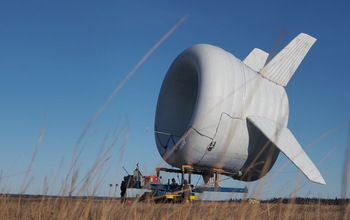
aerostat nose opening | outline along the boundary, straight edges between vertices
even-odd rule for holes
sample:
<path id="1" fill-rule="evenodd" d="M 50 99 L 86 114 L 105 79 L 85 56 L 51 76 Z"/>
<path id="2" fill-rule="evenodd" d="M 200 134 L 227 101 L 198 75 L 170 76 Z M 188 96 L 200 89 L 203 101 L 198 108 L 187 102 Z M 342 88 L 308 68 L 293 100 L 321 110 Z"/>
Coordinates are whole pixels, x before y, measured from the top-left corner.
<path id="1" fill-rule="evenodd" d="M 158 139 L 163 147 L 169 144 L 169 135 L 175 140 L 182 136 L 186 132 L 190 125 L 193 113 L 195 110 L 197 99 L 199 79 L 198 78 L 198 72 L 194 64 L 187 60 L 176 59 L 168 71 L 162 85 L 158 100 L 155 121 L 155 129 L 160 132 L 168 133 L 167 135 L 158 133 Z"/>

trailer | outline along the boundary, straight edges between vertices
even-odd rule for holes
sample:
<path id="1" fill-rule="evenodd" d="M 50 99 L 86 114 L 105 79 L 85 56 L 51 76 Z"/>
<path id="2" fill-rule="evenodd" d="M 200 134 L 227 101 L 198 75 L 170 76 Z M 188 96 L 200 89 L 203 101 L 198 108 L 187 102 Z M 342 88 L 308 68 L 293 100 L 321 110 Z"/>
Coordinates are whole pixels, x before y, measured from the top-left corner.
<path id="1" fill-rule="evenodd" d="M 234 174 L 229 174 L 220 169 L 202 170 L 197 169 L 191 166 L 185 165 L 181 169 L 165 168 L 156 168 L 156 175 L 151 175 L 147 176 L 143 175 L 138 166 L 136 168 L 133 175 L 127 175 L 121 185 L 122 195 L 122 203 L 126 198 L 137 199 L 141 201 L 148 200 L 146 201 L 163 202 L 194 202 L 200 200 L 205 193 L 248 193 L 247 187 L 243 188 L 221 187 L 218 177 L 222 174 L 227 175 L 236 175 Z M 214 183 L 212 187 L 207 185 L 193 187 L 192 183 L 192 175 L 208 175 L 208 173 L 212 174 L 214 179 Z M 166 183 L 163 183 L 161 173 L 174 173 L 181 174 L 181 179 L 179 184 L 174 181 L 174 177 L 172 180 L 168 179 Z M 126 187 L 123 194 L 122 185 Z"/>

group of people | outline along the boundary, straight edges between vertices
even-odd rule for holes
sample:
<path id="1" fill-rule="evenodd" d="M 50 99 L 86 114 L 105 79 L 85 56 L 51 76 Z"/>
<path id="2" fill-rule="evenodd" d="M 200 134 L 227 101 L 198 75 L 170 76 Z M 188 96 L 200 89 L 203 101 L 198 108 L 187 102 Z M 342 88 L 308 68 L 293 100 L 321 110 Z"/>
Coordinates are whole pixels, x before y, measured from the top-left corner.
<path id="1" fill-rule="evenodd" d="M 190 185 L 187 180 L 184 180 L 182 189 L 183 193 L 184 200 L 185 202 L 189 202 L 190 200 L 191 192 L 192 190 Z M 174 192 L 180 190 L 180 186 L 177 184 L 175 179 L 173 178 L 172 177 L 172 181 L 170 185 L 172 192 Z"/>

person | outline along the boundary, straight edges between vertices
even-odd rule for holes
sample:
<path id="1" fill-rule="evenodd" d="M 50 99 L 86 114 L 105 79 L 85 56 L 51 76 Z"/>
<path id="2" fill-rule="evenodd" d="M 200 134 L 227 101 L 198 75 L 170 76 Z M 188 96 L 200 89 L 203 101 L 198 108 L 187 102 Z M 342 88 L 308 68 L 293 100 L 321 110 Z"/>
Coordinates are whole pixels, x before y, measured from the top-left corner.
<path id="1" fill-rule="evenodd" d="M 189 202 L 190 201 L 191 191 L 191 187 L 186 179 L 185 181 L 184 179 L 183 190 L 183 197 L 185 202 Z"/>
<path id="2" fill-rule="evenodd" d="M 176 191 L 178 188 L 178 184 L 176 182 L 175 178 L 172 178 L 171 187 L 172 192 Z"/>
<path id="3" fill-rule="evenodd" d="M 136 169 L 135 169 L 133 174 L 134 178 L 134 187 L 137 188 L 141 188 L 141 177 L 143 176 L 139 168 L 139 166 L 137 162 Z"/>
<path id="4" fill-rule="evenodd" d="M 126 199 L 126 195 L 127 183 L 126 176 L 124 176 L 124 180 L 122 182 L 120 187 L 121 193 L 120 192 L 121 198 L 121 203 L 125 203 Z"/>

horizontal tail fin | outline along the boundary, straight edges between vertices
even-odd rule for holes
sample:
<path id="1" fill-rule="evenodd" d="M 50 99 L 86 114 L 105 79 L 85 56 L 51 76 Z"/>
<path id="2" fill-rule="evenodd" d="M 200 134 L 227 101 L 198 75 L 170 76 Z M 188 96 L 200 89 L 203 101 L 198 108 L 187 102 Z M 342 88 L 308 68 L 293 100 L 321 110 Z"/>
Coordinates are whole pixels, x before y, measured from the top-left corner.
<path id="1" fill-rule="evenodd" d="M 320 173 L 316 167 L 307 155 L 291 132 L 288 128 L 280 126 L 275 122 L 269 119 L 257 116 L 248 116 L 247 119 L 255 126 L 273 143 L 274 143 L 279 150 L 286 155 L 287 158 L 291 160 L 291 161 L 310 181 L 315 182 L 321 184 L 325 184 L 325 181 Z"/>
<path id="2" fill-rule="evenodd" d="M 260 49 L 256 48 L 254 48 L 252 52 L 245 58 L 243 62 L 248 66 L 254 70 L 254 71 L 258 72 L 265 66 L 267 58 L 268 58 L 269 54 L 265 52 Z"/>
<path id="3" fill-rule="evenodd" d="M 282 86 L 286 86 L 296 70 L 313 44 L 315 43 L 316 39 L 306 34 L 302 33 L 295 38 L 279 53 L 259 72 L 263 77 L 269 79 L 277 84 Z"/>

